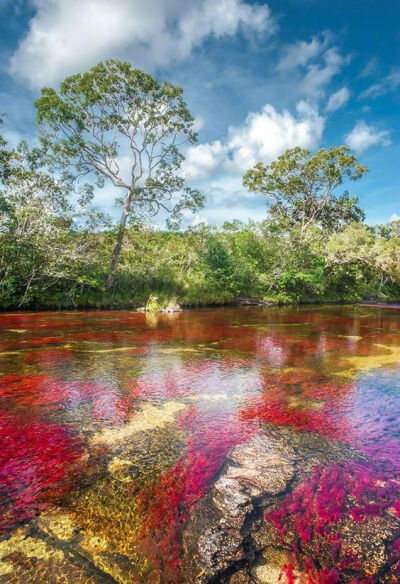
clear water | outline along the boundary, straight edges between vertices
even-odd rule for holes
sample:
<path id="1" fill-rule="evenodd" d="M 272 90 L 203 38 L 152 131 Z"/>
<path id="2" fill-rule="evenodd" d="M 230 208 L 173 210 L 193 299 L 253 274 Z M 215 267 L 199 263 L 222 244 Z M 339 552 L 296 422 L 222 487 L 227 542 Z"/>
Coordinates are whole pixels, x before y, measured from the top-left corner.
<path id="1" fill-rule="evenodd" d="M 326 535 L 327 526 L 347 516 L 358 522 L 390 512 L 400 516 L 400 310 L 395 308 L 330 306 L 293 308 L 231 308 L 191 311 L 169 315 L 148 315 L 132 312 L 69 312 L 0 314 L 0 582 L 75 582 L 177 583 L 181 581 L 181 538 L 185 523 L 232 447 L 263 431 L 266 424 L 287 425 L 301 432 L 312 431 L 359 449 L 366 460 L 355 469 L 345 460 L 340 468 L 316 469 L 316 476 L 290 497 L 271 520 L 281 532 L 290 524 L 297 533 L 297 547 L 310 546 L 309 527 Z M 387 568 L 396 582 L 400 557 L 400 540 L 391 543 Z M 328 512 L 306 515 L 302 504 L 310 505 L 310 495 Z M 332 551 L 331 582 L 337 582 L 343 566 Z M 354 582 L 370 581 L 361 560 L 357 558 Z"/>

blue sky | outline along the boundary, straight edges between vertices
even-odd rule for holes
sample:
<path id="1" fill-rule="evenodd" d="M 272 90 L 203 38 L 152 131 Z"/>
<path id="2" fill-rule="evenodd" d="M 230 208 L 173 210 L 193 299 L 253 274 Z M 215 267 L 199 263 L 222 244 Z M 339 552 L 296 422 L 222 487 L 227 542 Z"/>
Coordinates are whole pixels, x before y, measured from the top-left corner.
<path id="1" fill-rule="evenodd" d="M 370 223 L 385 222 L 400 214 L 400 162 L 399 119 L 400 66 L 400 4 L 392 0 L 272 0 L 268 2 L 245 0 L 89 0 L 0 0 L 0 112 L 8 113 L 3 132 L 12 143 L 22 138 L 35 139 L 37 134 L 33 102 L 43 85 L 56 85 L 66 75 L 85 70 L 103 58 L 125 59 L 157 76 L 182 86 L 199 133 L 199 143 L 188 150 L 184 169 L 189 181 L 202 189 L 207 198 L 206 206 L 195 219 L 217 224 L 229 218 L 260 219 L 266 215 L 263 197 L 247 193 L 241 186 L 241 174 L 257 160 L 269 162 L 286 148 L 299 145 L 313 149 L 347 143 L 371 172 L 350 191 L 358 194 Z M 114 215 L 114 192 L 109 186 L 96 194 L 96 202 Z"/>

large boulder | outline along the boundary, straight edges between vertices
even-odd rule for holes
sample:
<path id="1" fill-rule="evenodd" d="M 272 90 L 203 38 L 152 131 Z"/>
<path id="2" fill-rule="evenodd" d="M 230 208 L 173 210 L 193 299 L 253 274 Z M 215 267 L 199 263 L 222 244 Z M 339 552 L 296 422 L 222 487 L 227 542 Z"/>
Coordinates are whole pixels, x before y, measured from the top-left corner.
<path id="1" fill-rule="evenodd" d="M 253 522 L 248 520 L 253 514 L 260 515 L 258 501 L 260 497 L 274 497 L 284 493 L 294 478 L 296 456 L 293 447 L 274 436 L 259 436 L 232 450 L 219 476 L 208 493 L 199 504 L 190 521 L 184 535 L 185 561 L 185 574 L 188 582 L 205 583 L 247 557 L 246 540 Z"/>
<path id="2" fill-rule="evenodd" d="M 284 498 L 313 473 L 314 467 L 352 459 L 362 459 L 361 455 L 346 445 L 334 442 L 312 433 L 294 431 L 289 428 L 267 426 L 262 434 L 232 449 L 218 475 L 190 518 L 184 534 L 184 573 L 187 582 L 202 584 L 278 584 L 282 566 L 287 563 L 294 539 L 294 533 L 286 533 L 284 540 L 280 539 L 273 524 L 265 518 L 265 514 L 279 508 Z M 339 530 L 342 526 L 344 548 L 349 538 L 358 545 L 361 556 L 372 557 L 380 570 L 387 559 L 383 544 L 376 540 L 377 532 L 393 539 L 400 525 L 399 521 L 392 517 L 380 519 L 368 525 L 357 523 L 338 525 Z"/>

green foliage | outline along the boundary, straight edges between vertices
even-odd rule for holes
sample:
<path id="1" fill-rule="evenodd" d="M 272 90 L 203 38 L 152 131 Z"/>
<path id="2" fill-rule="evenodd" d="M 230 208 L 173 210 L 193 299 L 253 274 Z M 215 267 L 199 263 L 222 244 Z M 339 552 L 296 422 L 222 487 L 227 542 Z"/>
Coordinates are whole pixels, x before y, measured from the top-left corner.
<path id="1" fill-rule="evenodd" d="M 177 227 L 185 210 L 194 211 L 202 205 L 203 198 L 198 190 L 187 187 L 180 169 L 184 158 L 179 147 L 186 142 L 193 143 L 197 138 L 193 128 L 193 120 L 182 95 L 182 89 L 167 82 L 160 83 L 150 75 L 132 67 L 131 63 L 109 60 L 92 67 L 88 72 L 67 77 L 61 84 L 58 92 L 52 88 L 42 88 L 41 96 L 36 102 L 37 118 L 41 128 L 41 139 L 43 147 L 49 154 L 52 163 L 62 174 L 65 184 L 74 185 L 80 184 L 82 197 L 89 199 L 93 196 L 93 183 L 81 184 L 81 179 L 92 176 L 98 187 L 103 187 L 107 181 L 113 185 L 117 194 L 121 196 L 122 212 L 111 262 L 111 272 L 115 271 L 118 266 L 128 219 L 133 216 L 153 216 L 161 211 L 167 214 L 169 225 Z M 120 159 L 128 160 L 128 168 L 123 170 Z"/>
<path id="2" fill-rule="evenodd" d="M 95 240 L 88 237 L 90 233 L 88 226 L 91 222 L 89 216 L 84 217 L 78 208 L 73 208 L 68 201 L 64 185 L 49 174 L 38 151 L 31 150 L 24 142 L 9 157 L 12 162 L 0 182 L 0 302 L 3 307 L 15 307 L 30 306 L 47 302 L 47 298 L 57 297 L 60 289 L 63 289 L 64 302 L 71 302 L 76 290 L 90 282 L 98 281 L 98 271 L 94 268 L 95 260 Z M 75 219 L 79 221 L 79 230 L 74 224 Z"/>
<path id="3" fill-rule="evenodd" d="M 362 223 L 363 213 L 346 191 L 339 196 L 334 193 L 345 181 L 358 180 L 366 171 L 344 147 L 321 150 L 312 157 L 308 151 L 297 148 L 288 151 L 268 166 L 258 164 L 245 175 L 244 182 L 251 190 L 265 194 L 270 201 L 269 216 L 260 223 L 227 222 L 219 229 L 202 225 L 184 230 L 158 230 L 147 225 L 142 216 L 162 208 L 177 189 L 183 189 L 175 207 L 178 218 L 184 207 L 193 208 L 201 201 L 193 192 L 185 194 L 183 180 L 179 172 L 182 156 L 175 146 L 174 137 L 178 132 L 193 142 L 192 121 L 179 88 L 156 82 L 153 78 L 122 63 L 112 61 L 100 64 L 87 73 L 69 78 L 62 84 L 59 93 L 46 88 L 38 102 L 39 119 L 46 129 L 42 137 L 45 149 L 30 148 L 25 142 L 12 150 L 0 135 L 0 308 L 26 307 L 145 307 L 152 312 L 180 305 L 224 304 L 243 296 L 286 303 L 297 302 L 351 301 L 365 298 L 400 299 L 400 221 L 372 227 Z M 128 198 L 123 199 L 124 222 L 114 225 L 91 207 L 91 187 L 83 186 L 79 201 L 70 197 L 81 177 L 92 171 L 100 183 L 108 179 L 117 187 L 124 178 L 119 175 L 117 134 L 131 140 L 134 127 L 141 135 L 143 152 L 154 146 L 162 163 L 139 177 L 141 164 L 133 144 L 131 176 L 133 183 L 120 185 Z M 112 286 L 109 286 L 110 266 L 114 266 Z M 117 248 L 118 262 L 113 264 Z"/>
<path id="4" fill-rule="evenodd" d="M 364 220 L 364 214 L 358 205 L 358 197 L 351 197 L 346 190 L 340 195 L 336 195 L 336 190 L 346 181 L 357 181 L 367 172 L 367 168 L 360 164 L 346 146 L 332 147 L 328 150 L 323 149 L 311 156 L 310 151 L 299 147 L 287 150 L 274 161 L 268 165 L 259 162 L 243 176 L 243 183 L 250 191 L 263 194 L 266 198 L 271 216 L 292 226 L 299 226 L 303 232 L 312 225 L 318 225 L 325 230 L 335 231 L 351 222 Z"/>
<path id="5" fill-rule="evenodd" d="M 153 294 L 151 294 L 148 299 L 145 308 L 146 312 L 157 313 L 161 310 L 162 307 L 158 300 L 157 296 Z"/>
<path id="6" fill-rule="evenodd" d="M 5 179 L 9 174 L 11 168 L 12 162 L 14 155 L 13 151 L 8 148 L 7 142 L 0 133 L 0 181 Z M 0 116 L 0 126 L 3 122 L 3 120 Z"/>
<path id="7" fill-rule="evenodd" d="M 316 229 L 304 242 L 295 228 L 278 228 L 272 220 L 257 224 L 245 224 L 234 230 L 227 228 L 219 230 L 207 227 L 172 232 L 154 230 L 146 226 L 129 228 L 113 291 L 106 288 L 109 258 L 112 252 L 112 234 L 58 228 L 46 231 L 43 236 L 30 230 L 31 238 L 15 228 L 0 232 L 0 302 L 2 307 L 34 306 L 81 306 L 104 307 L 145 306 L 149 300 L 149 307 L 164 308 L 172 301 L 182 305 L 218 304 L 231 302 L 237 297 L 250 297 L 285 302 L 351 301 L 363 298 L 400 299 L 400 238 L 391 226 L 382 226 L 372 229 L 356 222 L 339 233 L 323 235 Z M 52 219 L 41 214 L 41 220 L 51 225 Z"/>

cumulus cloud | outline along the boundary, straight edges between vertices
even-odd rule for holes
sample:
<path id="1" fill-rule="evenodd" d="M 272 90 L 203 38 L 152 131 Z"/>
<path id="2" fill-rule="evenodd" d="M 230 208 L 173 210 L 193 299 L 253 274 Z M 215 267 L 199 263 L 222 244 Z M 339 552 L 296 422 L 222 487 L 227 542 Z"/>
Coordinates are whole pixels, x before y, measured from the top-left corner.
<path id="1" fill-rule="evenodd" d="M 389 130 L 380 130 L 373 126 L 369 126 L 363 121 L 359 121 L 345 138 L 345 143 L 357 153 L 361 153 L 372 146 L 377 145 L 387 146 L 391 144 L 390 135 Z"/>
<path id="2" fill-rule="evenodd" d="M 11 72 L 26 80 L 35 88 L 48 84 L 53 84 L 65 76 L 89 67 L 101 59 L 112 57 L 119 58 L 131 58 L 136 65 L 150 70 L 185 58 L 208 37 L 220 38 L 229 35 L 234 35 L 241 30 L 246 33 L 272 33 L 276 26 L 267 5 L 250 4 L 243 0 L 220 0 L 217 4 L 212 0 L 115 0 L 81 0 L 75 3 L 68 0 L 31 0 L 36 10 L 29 24 L 29 29 L 11 59 L 10 68 Z"/>
<path id="3" fill-rule="evenodd" d="M 228 152 L 228 146 L 218 140 L 210 143 L 200 144 L 188 148 L 183 166 L 184 172 L 188 178 L 195 180 L 208 178 L 222 164 L 226 157 Z"/>
<path id="4" fill-rule="evenodd" d="M 350 92 L 345 86 L 334 93 L 329 97 L 328 103 L 326 108 L 328 112 L 332 112 L 338 110 L 346 104 L 350 97 Z"/>
<path id="5" fill-rule="evenodd" d="M 296 116 L 285 109 L 281 114 L 270 104 L 265 105 L 259 113 L 250 113 L 247 117 L 243 126 L 230 128 L 228 145 L 231 152 L 231 159 L 233 166 L 243 171 L 247 169 L 258 161 L 270 162 L 286 149 L 296 146 L 301 146 L 307 148 L 315 148 L 321 138 L 325 121 L 315 108 L 301 100 L 296 107 Z"/>
<path id="6" fill-rule="evenodd" d="M 191 179 L 206 179 L 217 172 L 222 171 L 233 173 L 242 173 L 259 161 L 269 163 L 287 148 L 298 146 L 313 149 L 318 145 L 323 132 L 325 120 L 319 113 L 317 109 L 301 100 L 296 107 L 296 115 L 287 110 L 277 111 L 271 104 L 266 104 L 261 111 L 248 114 L 243 124 L 239 126 L 230 126 L 226 141 L 217 141 L 190 147 L 187 152 L 184 170 L 187 177 Z"/>

